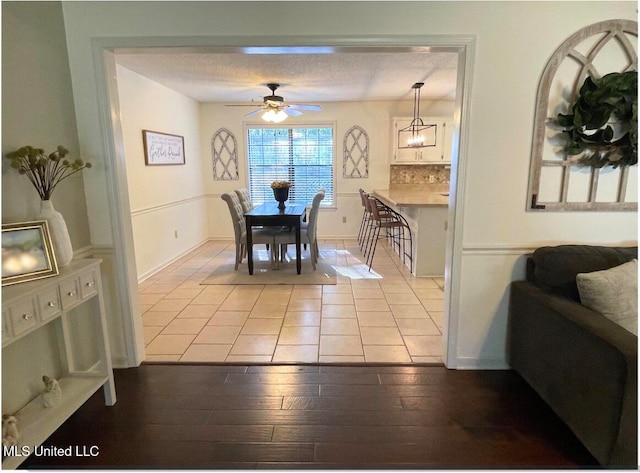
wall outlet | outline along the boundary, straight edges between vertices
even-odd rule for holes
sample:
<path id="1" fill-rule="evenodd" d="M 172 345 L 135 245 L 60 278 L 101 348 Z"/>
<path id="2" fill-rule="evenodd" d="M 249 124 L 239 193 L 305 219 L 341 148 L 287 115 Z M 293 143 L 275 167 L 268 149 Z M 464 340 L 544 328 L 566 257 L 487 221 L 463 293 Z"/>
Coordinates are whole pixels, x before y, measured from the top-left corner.
<path id="1" fill-rule="evenodd" d="M 348 217 L 344 216 L 342 218 L 342 223 L 347 223 L 347 218 Z"/>
<path id="2" fill-rule="evenodd" d="M 177 239 L 178 239 L 178 230 L 174 230 L 174 238 Z"/>

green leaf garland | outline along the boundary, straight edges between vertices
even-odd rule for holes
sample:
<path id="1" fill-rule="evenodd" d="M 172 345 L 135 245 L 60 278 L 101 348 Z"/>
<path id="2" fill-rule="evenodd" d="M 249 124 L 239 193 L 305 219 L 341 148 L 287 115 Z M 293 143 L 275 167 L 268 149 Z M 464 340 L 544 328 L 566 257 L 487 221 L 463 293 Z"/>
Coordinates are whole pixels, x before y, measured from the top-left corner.
<path id="1" fill-rule="evenodd" d="M 596 168 L 600 168 L 610 165 L 615 168 L 619 166 L 631 166 L 637 164 L 637 70 L 623 73 L 610 73 L 598 79 L 587 77 L 579 92 L 579 96 L 571 110 L 571 114 L 558 114 L 556 122 L 564 129 L 563 133 L 566 140 L 564 151 L 571 156 L 575 156 L 580 163 Z"/>

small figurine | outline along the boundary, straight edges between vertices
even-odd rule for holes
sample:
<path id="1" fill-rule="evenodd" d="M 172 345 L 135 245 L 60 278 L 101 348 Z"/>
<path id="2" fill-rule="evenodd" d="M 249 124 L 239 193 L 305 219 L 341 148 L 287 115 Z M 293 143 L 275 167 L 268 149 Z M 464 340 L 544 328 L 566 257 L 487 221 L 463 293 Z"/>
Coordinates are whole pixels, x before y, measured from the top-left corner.
<path id="1" fill-rule="evenodd" d="M 42 378 L 45 385 L 45 389 L 43 394 L 44 404 L 45 407 L 52 407 L 56 405 L 59 401 L 62 396 L 62 392 L 60 387 L 58 381 L 45 375 Z"/>
<path id="2" fill-rule="evenodd" d="M 2 415 L 2 444 L 7 447 L 17 445 L 19 437 L 19 433 L 17 427 L 17 420 L 15 416 L 9 415 Z"/>

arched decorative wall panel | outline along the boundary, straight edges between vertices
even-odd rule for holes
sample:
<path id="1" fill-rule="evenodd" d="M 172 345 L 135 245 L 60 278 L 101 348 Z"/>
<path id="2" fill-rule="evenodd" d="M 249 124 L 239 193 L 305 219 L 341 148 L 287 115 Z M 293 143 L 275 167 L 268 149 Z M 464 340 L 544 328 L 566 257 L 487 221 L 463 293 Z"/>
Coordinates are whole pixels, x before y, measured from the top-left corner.
<path id="1" fill-rule="evenodd" d="M 211 147 L 213 166 L 213 180 L 238 180 L 239 178 L 237 148 L 237 142 L 235 137 L 232 132 L 224 128 L 220 128 L 213 136 L 211 142 Z"/>
<path id="2" fill-rule="evenodd" d="M 368 178 L 369 164 L 369 137 L 365 130 L 359 126 L 355 125 L 346 132 L 343 143 L 343 178 Z"/>
<path id="3" fill-rule="evenodd" d="M 547 64 L 539 84 L 535 116 L 527 210 L 573 211 L 594 210 L 637 210 L 638 166 L 605 167 L 598 169 L 579 162 L 564 152 L 562 130 L 553 123 L 559 113 L 567 114 L 586 78 L 598 79 L 610 72 L 637 71 L 637 22 L 625 20 L 609 20 L 585 27 L 568 38 L 555 52 Z"/>

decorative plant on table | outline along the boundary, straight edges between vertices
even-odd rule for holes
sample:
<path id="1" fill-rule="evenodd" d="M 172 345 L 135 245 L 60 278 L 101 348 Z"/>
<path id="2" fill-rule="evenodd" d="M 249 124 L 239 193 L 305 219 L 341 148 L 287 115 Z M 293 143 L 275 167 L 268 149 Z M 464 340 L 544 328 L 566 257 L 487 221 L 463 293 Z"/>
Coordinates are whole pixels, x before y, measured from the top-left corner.
<path id="1" fill-rule="evenodd" d="M 11 161 L 11 167 L 17 170 L 19 174 L 25 175 L 35 188 L 41 200 L 41 210 L 38 217 L 48 221 L 57 260 L 59 266 L 65 266 L 70 262 L 73 256 L 73 252 L 66 224 L 61 214 L 54 209 L 50 199 L 55 189 L 60 182 L 83 169 L 91 167 L 91 163 L 79 159 L 71 160 L 65 159 L 69 152 L 64 146 L 58 146 L 55 151 L 47 155 L 44 150 L 30 146 L 25 146 L 15 151 L 11 152 L 5 156 Z"/>
<path id="2" fill-rule="evenodd" d="M 556 123 L 564 128 L 563 133 L 566 138 L 565 151 L 569 156 L 575 156 L 579 162 L 598 169 L 611 164 L 615 168 L 619 166 L 631 166 L 637 164 L 637 136 L 638 132 L 637 113 L 637 70 L 628 72 L 608 74 L 598 79 L 587 77 L 579 92 L 579 95 L 569 114 L 558 114 Z"/>
<path id="3" fill-rule="evenodd" d="M 71 161 L 65 158 L 70 152 L 60 144 L 56 150 L 48 155 L 45 154 L 44 150 L 26 146 L 7 154 L 6 158 L 10 159 L 12 168 L 17 169 L 19 174 L 26 175 L 33 185 L 43 201 L 50 200 L 53 192 L 60 182 L 83 169 L 91 167 L 91 163 L 78 159 Z"/>
<path id="4" fill-rule="evenodd" d="M 271 183 L 271 187 L 273 190 L 275 200 L 279 202 L 278 209 L 284 209 L 285 207 L 284 202 L 288 200 L 289 190 L 292 186 L 292 182 L 282 180 L 278 180 Z"/>

